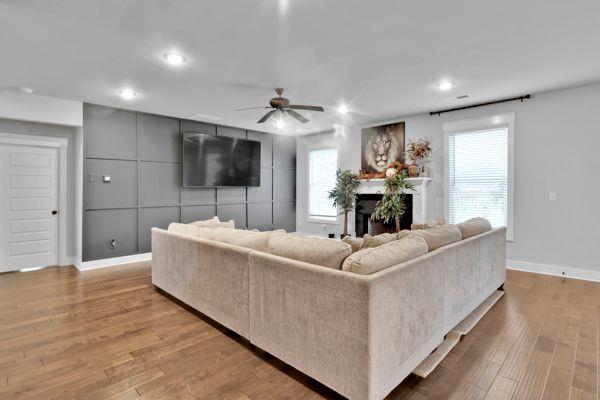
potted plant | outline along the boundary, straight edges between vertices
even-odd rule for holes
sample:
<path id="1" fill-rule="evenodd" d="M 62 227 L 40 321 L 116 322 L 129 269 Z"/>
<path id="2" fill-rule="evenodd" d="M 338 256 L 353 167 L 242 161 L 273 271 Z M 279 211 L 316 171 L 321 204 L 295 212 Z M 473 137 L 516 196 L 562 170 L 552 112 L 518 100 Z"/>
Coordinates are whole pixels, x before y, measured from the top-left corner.
<path id="1" fill-rule="evenodd" d="M 421 138 L 417 139 L 412 139 L 409 141 L 408 148 L 406 152 L 407 157 L 412 162 L 408 166 L 408 172 L 410 177 L 418 177 L 421 170 L 421 165 L 429 156 L 432 150 L 431 145 L 431 139 L 427 138 Z"/>
<path id="2" fill-rule="evenodd" d="M 340 214 L 344 214 L 344 225 L 342 238 L 348 235 L 348 213 L 354 209 L 358 189 L 360 182 L 358 174 L 353 173 L 349 170 L 344 170 L 338 169 L 336 172 L 336 185 L 332 190 L 328 192 L 328 197 L 333 201 L 333 205 L 339 208 Z"/>
<path id="3" fill-rule="evenodd" d="M 384 193 L 382 198 L 376 205 L 370 219 L 388 223 L 394 220 L 396 232 L 400 232 L 400 220 L 406 209 L 404 201 L 405 195 L 404 191 L 414 189 L 413 185 L 406 181 L 406 173 L 403 171 L 399 172 L 395 169 L 390 168 L 386 172 L 386 179 L 384 185 Z"/>

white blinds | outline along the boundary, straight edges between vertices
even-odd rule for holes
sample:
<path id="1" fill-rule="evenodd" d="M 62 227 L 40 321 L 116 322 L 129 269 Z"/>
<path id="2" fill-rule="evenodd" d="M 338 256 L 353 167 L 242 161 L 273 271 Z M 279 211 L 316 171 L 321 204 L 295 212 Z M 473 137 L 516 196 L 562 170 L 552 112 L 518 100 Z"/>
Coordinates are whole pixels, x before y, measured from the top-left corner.
<path id="1" fill-rule="evenodd" d="M 507 226 L 508 215 L 508 127 L 452 134 L 448 135 L 449 165 L 449 223 L 459 223 L 471 218 L 480 216 L 489 220 L 493 227 Z"/>
<path id="2" fill-rule="evenodd" d="M 335 186 L 337 165 L 337 149 L 331 148 L 326 149 L 318 149 L 309 151 L 309 185 L 308 189 L 309 195 L 309 216 L 314 218 L 329 219 L 337 218 L 337 209 L 332 205 L 332 201 L 328 197 L 328 192 Z"/>

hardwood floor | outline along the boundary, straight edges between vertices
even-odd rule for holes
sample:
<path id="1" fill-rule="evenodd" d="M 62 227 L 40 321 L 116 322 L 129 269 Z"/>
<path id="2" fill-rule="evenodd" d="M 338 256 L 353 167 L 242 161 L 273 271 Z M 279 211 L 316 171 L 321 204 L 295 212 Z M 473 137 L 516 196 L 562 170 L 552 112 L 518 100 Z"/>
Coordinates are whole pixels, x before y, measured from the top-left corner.
<path id="1" fill-rule="evenodd" d="M 233 333 L 204 317 L 195 315 L 153 289 L 150 280 L 150 264 L 141 263 L 80 273 L 74 268 L 51 268 L 33 272 L 0 274 L 0 399 L 233 399 L 237 400 L 339 398 L 335 393 L 274 358 L 261 352 Z M 600 284 L 518 272 L 509 271 L 505 295 L 445 359 L 426 380 L 411 375 L 389 395 L 388 399 L 486 399 L 598 399 L 598 378 L 600 299 Z"/>

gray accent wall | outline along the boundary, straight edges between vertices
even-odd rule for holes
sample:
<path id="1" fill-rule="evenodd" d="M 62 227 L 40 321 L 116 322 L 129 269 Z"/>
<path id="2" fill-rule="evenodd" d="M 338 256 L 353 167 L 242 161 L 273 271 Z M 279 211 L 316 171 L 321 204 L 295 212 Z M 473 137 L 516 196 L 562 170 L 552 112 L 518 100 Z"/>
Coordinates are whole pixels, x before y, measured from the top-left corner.
<path id="1" fill-rule="evenodd" d="M 152 227 L 166 228 L 170 222 L 190 222 L 211 218 L 217 214 L 221 220 L 235 219 L 236 228 L 267 230 L 283 228 L 295 232 L 296 140 L 292 137 L 247 130 L 90 104 L 85 104 L 83 120 L 84 159 L 83 228 L 83 261 L 149 252 L 151 248 L 150 231 Z M 182 135 L 186 132 L 196 132 L 261 141 L 261 186 L 245 188 L 182 188 L 181 183 L 181 163 Z M 110 183 L 103 182 L 103 176 L 110 176 Z M 111 247 L 111 240 L 116 240 L 116 246 Z"/>

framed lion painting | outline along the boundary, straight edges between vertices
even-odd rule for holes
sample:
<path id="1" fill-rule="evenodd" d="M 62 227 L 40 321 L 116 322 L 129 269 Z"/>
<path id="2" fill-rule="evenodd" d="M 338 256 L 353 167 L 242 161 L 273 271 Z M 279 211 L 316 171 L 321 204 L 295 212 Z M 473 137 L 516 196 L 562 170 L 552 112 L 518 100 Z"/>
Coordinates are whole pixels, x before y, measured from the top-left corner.
<path id="1" fill-rule="evenodd" d="M 361 169 L 367 172 L 372 173 L 383 172 L 388 165 L 395 161 L 402 162 L 405 145 L 405 121 L 397 123 L 362 129 L 361 134 Z"/>

